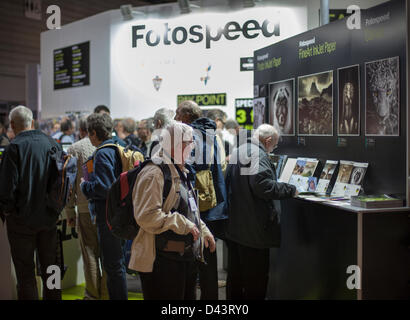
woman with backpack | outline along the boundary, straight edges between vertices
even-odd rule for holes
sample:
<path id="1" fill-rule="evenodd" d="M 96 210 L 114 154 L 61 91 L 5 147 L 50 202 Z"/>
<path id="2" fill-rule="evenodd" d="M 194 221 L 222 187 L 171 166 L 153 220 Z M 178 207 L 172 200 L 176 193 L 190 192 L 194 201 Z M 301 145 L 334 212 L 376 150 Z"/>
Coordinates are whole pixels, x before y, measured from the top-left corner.
<path id="1" fill-rule="evenodd" d="M 209 247 L 211 251 L 215 251 L 215 241 L 209 230 L 199 216 L 197 195 L 193 189 L 187 176 L 187 170 L 184 166 L 186 158 L 190 156 L 192 145 L 192 128 L 187 125 L 177 122 L 172 122 L 163 132 L 160 140 L 161 150 L 152 157 L 152 163 L 146 165 L 138 175 L 133 191 L 134 215 L 137 223 L 140 227 L 138 234 L 134 240 L 132 246 L 129 268 L 139 272 L 141 279 L 144 300 L 160 300 L 171 299 L 192 300 L 196 299 L 195 289 L 196 285 L 197 261 L 203 261 L 203 247 Z M 158 164 L 163 162 L 169 166 L 170 179 L 164 176 Z M 167 196 L 163 199 L 163 191 L 166 180 L 170 180 L 171 184 Z"/>

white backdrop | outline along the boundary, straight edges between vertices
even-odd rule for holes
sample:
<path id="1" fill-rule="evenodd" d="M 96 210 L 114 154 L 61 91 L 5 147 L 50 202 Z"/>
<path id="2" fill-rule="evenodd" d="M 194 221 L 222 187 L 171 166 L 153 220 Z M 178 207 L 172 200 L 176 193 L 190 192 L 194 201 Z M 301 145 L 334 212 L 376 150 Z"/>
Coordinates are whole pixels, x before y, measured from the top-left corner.
<path id="1" fill-rule="evenodd" d="M 227 93 L 227 106 L 221 107 L 230 117 L 234 117 L 234 99 L 239 98 L 253 98 L 253 71 L 240 72 L 240 57 L 253 57 L 253 51 L 307 30 L 307 13 L 306 2 L 288 1 L 289 5 L 257 7 L 227 12 L 227 8 L 202 8 L 200 13 L 193 12 L 171 18 L 153 18 L 155 14 L 149 13 L 142 18 L 138 15 L 133 21 L 123 21 L 120 10 L 114 10 L 90 17 L 64 26 L 59 30 L 45 31 L 41 36 L 41 54 L 42 118 L 61 116 L 67 111 L 92 111 L 97 104 L 105 104 L 111 107 L 113 118 L 129 116 L 140 119 L 152 116 L 159 107 L 176 108 L 178 94 Z M 205 40 L 199 43 L 186 42 L 180 45 L 173 43 L 167 46 L 163 44 L 164 23 L 168 23 L 171 29 L 181 26 L 188 30 L 193 25 L 203 25 L 202 33 L 207 25 L 212 29 L 211 34 L 215 36 L 217 28 L 223 28 L 227 22 L 236 21 L 242 28 L 244 21 L 255 20 L 261 25 L 266 18 L 270 22 L 268 30 L 273 32 L 273 23 L 280 22 L 280 36 L 265 37 L 259 29 L 259 36 L 253 39 L 246 39 L 241 32 L 238 39 L 229 41 L 222 35 L 219 41 L 212 42 L 210 50 L 205 48 Z M 53 50 L 76 44 L 90 40 L 90 86 L 53 90 Z M 152 48 L 146 44 L 145 39 L 139 39 L 136 48 L 132 48 L 132 29 L 133 25 L 147 25 L 142 34 L 154 29 L 161 35 L 161 44 Z M 154 90 L 153 79 L 157 76 L 163 79 L 159 90 Z M 206 85 L 200 78 L 205 76 L 210 65 L 209 79 Z M 172 4 L 175 12 L 179 4 Z M 150 13 L 154 10 L 150 5 Z M 256 30 L 248 33 L 255 34 Z"/>

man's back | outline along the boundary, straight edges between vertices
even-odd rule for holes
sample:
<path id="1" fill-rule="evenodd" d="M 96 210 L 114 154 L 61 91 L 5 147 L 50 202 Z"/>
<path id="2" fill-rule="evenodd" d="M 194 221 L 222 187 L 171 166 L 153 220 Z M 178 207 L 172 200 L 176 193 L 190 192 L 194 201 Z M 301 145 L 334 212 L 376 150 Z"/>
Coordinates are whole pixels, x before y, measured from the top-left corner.
<path id="1" fill-rule="evenodd" d="M 10 144 L 3 159 L 0 174 L 1 183 L 0 186 L 0 204 L 5 213 L 11 213 L 11 218 L 17 222 L 32 227 L 41 227 L 52 226 L 57 221 L 57 216 L 46 209 L 47 201 L 47 189 L 50 166 L 50 161 L 49 152 L 53 146 L 59 150 L 62 148 L 43 133 L 37 130 L 30 130 L 19 133 L 16 137 Z"/>

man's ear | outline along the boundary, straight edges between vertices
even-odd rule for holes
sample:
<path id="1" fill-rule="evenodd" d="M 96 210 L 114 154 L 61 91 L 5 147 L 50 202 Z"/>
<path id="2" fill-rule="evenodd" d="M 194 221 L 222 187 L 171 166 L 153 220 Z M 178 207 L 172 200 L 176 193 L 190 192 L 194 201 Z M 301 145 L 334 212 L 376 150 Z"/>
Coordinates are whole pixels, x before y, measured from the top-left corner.
<path id="1" fill-rule="evenodd" d="M 31 125 L 31 129 L 35 129 L 35 122 L 33 118 Z"/>

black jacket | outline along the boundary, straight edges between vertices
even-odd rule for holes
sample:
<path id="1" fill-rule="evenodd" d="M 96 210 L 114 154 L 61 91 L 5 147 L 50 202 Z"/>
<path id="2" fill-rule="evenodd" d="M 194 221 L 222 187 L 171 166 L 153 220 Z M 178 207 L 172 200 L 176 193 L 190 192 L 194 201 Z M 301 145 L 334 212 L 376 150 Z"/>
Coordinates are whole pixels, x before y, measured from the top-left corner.
<path id="1" fill-rule="evenodd" d="M 233 151 L 227 171 L 227 176 L 228 208 L 229 216 L 227 230 L 227 238 L 239 244 L 253 248 L 267 248 L 280 246 L 280 200 L 293 197 L 296 190 L 294 186 L 284 183 L 277 182 L 275 166 L 271 161 L 263 146 L 248 139 L 247 143 L 242 145 Z"/>
<path id="2" fill-rule="evenodd" d="M 58 151 L 61 150 L 61 146 L 39 130 L 31 130 L 19 133 L 10 143 L 5 153 L 0 170 L 0 211 L 11 215 L 9 217 L 19 224 L 22 224 L 34 228 L 52 227 L 56 223 L 58 216 L 46 208 L 47 188 L 47 183 L 51 166 L 51 160 L 49 154 L 52 147 L 56 147 Z"/>

